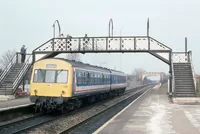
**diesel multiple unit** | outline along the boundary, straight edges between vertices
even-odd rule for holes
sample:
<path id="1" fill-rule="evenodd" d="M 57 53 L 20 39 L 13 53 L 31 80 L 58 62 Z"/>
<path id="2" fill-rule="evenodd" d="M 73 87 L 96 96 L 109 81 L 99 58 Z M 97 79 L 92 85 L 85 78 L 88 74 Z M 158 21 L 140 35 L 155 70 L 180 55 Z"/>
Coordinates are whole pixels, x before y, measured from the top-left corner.
<path id="1" fill-rule="evenodd" d="M 77 62 L 69 60 L 57 58 L 50 59 L 43 59 L 38 61 L 34 63 L 32 73 L 30 87 L 30 96 L 31 101 L 35 103 L 37 109 L 42 110 L 47 110 L 47 111 L 61 108 L 78 107 L 85 101 L 92 102 L 99 98 L 103 98 L 108 95 L 113 94 L 118 94 L 124 92 L 126 87 L 126 74 L 122 72 L 105 68 L 94 66 L 80 62 Z"/>

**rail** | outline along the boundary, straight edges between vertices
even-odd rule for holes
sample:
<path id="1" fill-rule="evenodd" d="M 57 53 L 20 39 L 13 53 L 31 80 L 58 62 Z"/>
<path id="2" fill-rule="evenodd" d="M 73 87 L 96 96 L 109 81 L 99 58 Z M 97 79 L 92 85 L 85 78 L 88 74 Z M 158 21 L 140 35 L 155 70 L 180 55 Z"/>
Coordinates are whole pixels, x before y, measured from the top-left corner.
<path id="1" fill-rule="evenodd" d="M 195 74 L 194 67 L 192 59 L 192 51 L 189 51 L 188 53 L 189 57 L 189 61 L 191 66 L 192 71 L 193 79 L 195 90 L 197 93 L 197 88 L 196 85 L 197 87 L 196 82 Z"/>
<path id="2" fill-rule="evenodd" d="M 16 76 L 15 82 L 14 80 L 12 87 L 13 87 L 13 94 L 15 92 L 21 81 L 25 75 L 28 71 L 30 66 L 31 66 L 32 60 L 32 55 L 29 54 L 29 55 L 26 61 L 21 68 L 19 72 Z"/>
<path id="3" fill-rule="evenodd" d="M 4 79 L 7 75 L 10 70 L 16 62 L 17 58 L 17 54 L 15 54 L 8 65 L 4 68 L 0 76 L 0 85 L 2 83 Z"/>

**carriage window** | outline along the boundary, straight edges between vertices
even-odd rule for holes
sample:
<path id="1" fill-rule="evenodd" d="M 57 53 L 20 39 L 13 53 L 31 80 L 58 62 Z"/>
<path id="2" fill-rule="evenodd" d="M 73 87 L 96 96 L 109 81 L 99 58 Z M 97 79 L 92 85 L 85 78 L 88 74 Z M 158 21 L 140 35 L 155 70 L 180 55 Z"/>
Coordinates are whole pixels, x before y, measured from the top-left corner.
<path id="1" fill-rule="evenodd" d="M 104 85 L 105 82 L 105 78 L 104 80 L 105 77 L 102 73 L 102 82 Z"/>
<path id="2" fill-rule="evenodd" d="M 91 74 L 87 73 L 86 84 L 88 84 L 89 86 L 90 82 L 90 75 Z"/>
<path id="3" fill-rule="evenodd" d="M 77 84 L 80 85 L 81 83 L 81 73 L 77 73 Z"/>
<path id="4" fill-rule="evenodd" d="M 98 76 L 99 75 L 95 74 L 95 84 L 98 84 Z"/>
<path id="5" fill-rule="evenodd" d="M 105 75 L 104 79 L 104 83 L 107 84 L 107 75 Z"/>
<path id="6" fill-rule="evenodd" d="M 34 77 L 33 82 L 43 82 L 44 80 L 45 75 L 45 71 L 40 69 L 39 70 L 35 70 L 34 73 Z"/>
<path id="7" fill-rule="evenodd" d="M 99 75 L 99 79 L 101 85 L 102 83 L 102 75 Z"/>
<path id="8" fill-rule="evenodd" d="M 92 78 L 93 80 L 92 75 L 90 72 L 90 77 L 89 78 L 91 79 L 88 80 L 90 85 L 92 85 Z"/>
<path id="9" fill-rule="evenodd" d="M 68 79 L 68 72 L 67 71 L 59 70 L 57 72 L 57 83 L 67 83 Z"/>
<path id="10" fill-rule="evenodd" d="M 102 83 L 101 82 L 101 79 L 99 73 L 98 75 L 98 84 Z"/>
<path id="11" fill-rule="evenodd" d="M 95 78 L 95 74 L 93 74 L 93 83 L 94 85 L 96 81 Z"/>
<path id="12" fill-rule="evenodd" d="M 54 83 L 55 81 L 55 71 L 53 70 L 46 70 L 45 78 L 45 82 L 50 83 Z"/>
<path id="13" fill-rule="evenodd" d="M 86 77 L 86 73 L 84 71 L 83 76 L 83 84 L 86 84 L 87 80 Z"/>
<path id="14" fill-rule="evenodd" d="M 80 84 L 83 84 L 83 80 L 84 82 L 83 78 L 83 74 L 84 73 L 80 72 Z"/>

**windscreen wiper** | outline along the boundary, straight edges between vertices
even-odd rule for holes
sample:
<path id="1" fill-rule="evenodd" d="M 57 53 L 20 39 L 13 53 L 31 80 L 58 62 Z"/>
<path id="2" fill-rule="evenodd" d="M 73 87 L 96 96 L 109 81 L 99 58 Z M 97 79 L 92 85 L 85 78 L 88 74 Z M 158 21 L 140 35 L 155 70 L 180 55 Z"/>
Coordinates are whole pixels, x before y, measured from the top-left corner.
<path id="1" fill-rule="evenodd" d="M 57 77 L 63 70 L 64 69 L 60 70 L 61 71 L 57 72 Z"/>

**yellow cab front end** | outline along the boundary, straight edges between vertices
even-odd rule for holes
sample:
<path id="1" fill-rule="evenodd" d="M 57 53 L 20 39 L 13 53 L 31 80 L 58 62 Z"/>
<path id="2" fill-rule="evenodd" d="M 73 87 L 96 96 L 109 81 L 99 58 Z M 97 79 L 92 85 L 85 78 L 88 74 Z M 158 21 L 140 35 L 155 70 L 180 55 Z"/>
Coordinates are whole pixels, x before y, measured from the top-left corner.
<path id="1" fill-rule="evenodd" d="M 30 95 L 31 97 L 35 96 L 42 97 L 71 97 L 72 95 L 72 77 L 73 73 L 72 69 L 72 65 L 70 64 L 66 61 L 59 59 L 44 59 L 36 62 L 35 62 L 33 67 L 30 85 Z"/>

